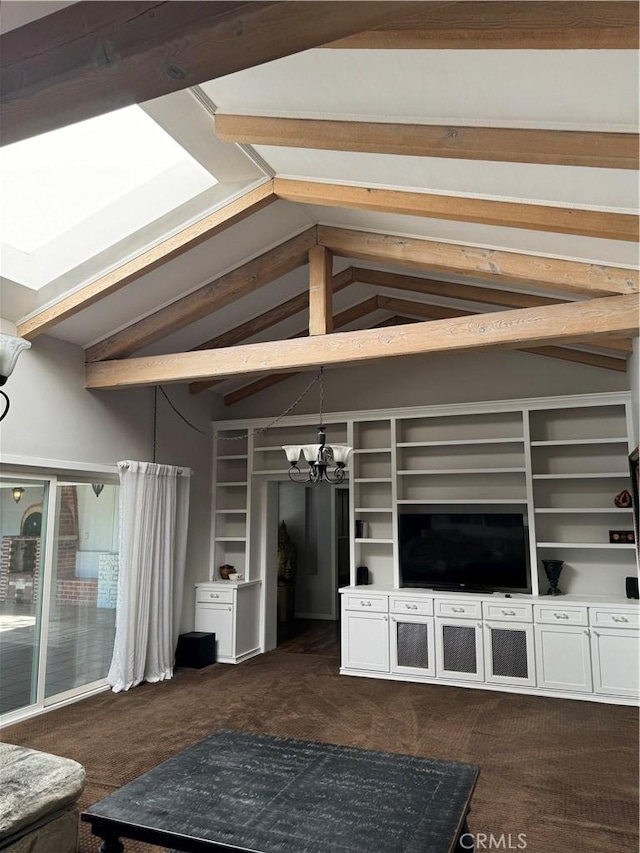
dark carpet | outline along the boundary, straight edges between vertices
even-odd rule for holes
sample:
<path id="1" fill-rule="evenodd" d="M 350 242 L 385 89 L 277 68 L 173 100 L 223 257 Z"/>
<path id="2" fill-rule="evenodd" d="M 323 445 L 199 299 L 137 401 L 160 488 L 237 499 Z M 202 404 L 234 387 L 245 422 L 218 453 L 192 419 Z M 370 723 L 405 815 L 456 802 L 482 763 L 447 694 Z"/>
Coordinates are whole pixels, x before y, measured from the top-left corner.
<path id="1" fill-rule="evenodd" d="M 1 740 L 70 757 L 85 765 L 88 783 L 80 806 L 86 807 L 219 727 L 478 764 L 481 770 L 469 821 L 471 832 L 486 835 L 485 850 L 492 835 L 506 849 L 525 849 L 530 853 L 615 853 L 638 851 L 638 714 L 635 708 L 468 689 L 339 676 L 337 659 L 333 654 L 285 653 L 280 649 L 235 666 L 217 664 L 201 670 L 178 669 L 173 680 L 158 684 L 146 684 L 122 694 L 104 693 L 0 731 Z M 96 853 L 99 844 L 82 824 L 79 853 Z M 129 841 L 125 849 L 131 853 L 157 849 Z"/>

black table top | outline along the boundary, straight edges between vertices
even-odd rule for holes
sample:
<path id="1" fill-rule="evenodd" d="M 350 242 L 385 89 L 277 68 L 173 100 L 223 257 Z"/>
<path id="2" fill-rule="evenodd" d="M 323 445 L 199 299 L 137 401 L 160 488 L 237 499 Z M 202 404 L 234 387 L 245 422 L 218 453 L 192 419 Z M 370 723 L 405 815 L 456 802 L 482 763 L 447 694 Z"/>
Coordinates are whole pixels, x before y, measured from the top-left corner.
<path id="1" fill-rule="evenodd" d="M 479 771 L 474 765 L 231 731 L 218 731 L 124 786 L 83 812 L 82 819 L 91 823 L 96 834 L 104 836 L 105 828 L 121 838 L 136 838 L 180 850 L 232 850 L 271 853 L 442 853 L 452 850 L 464 821 Z"/>

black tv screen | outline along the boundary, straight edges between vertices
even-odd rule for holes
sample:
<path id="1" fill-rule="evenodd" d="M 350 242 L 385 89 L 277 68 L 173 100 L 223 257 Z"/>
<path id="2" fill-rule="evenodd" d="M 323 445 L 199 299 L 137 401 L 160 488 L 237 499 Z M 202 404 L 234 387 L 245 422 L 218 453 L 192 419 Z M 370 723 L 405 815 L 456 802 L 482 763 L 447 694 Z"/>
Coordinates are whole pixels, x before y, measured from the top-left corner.
<path id="1" fill-rule="evenodd" d="M 399 516 L 399 537 L 401 586 L 452 590 L 518 592 L 531 592 L 528 553 L 528 537 L 523 513 L 458 513 L 428 512 L 403 514 Z"/>

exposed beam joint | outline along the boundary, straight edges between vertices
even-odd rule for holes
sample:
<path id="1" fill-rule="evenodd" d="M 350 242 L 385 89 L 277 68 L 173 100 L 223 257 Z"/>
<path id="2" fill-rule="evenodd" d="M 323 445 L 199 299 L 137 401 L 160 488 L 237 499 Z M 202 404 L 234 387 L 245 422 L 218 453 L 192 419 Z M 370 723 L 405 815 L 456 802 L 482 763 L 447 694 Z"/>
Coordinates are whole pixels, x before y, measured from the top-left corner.
<path id="1" fill-rule="evenodd" d="M 561 130 L 416 124 L 384 122 L 344 121 L 324 119 L 306 119 L 224 114 L 220 113 L 215 116 L 215 132 L 222 141 L 259 145 L 459 159 L 626 169 L 639 169 L 638 134 L 594 131 L 569 131 Z"/>
<path id="2" fill-rule="evenodd" d="M 203 350 L 236 345 L 261 332 L 299 313 L 308 309 L 309 299 L 306 291 L 230 330 L 191 349 L 191 351 Z M 332 283 L 333 293 L 337 293 L 352 283 L 353 279 L 351 267 L 333 276 Z M 191 383 L 189 387 L 189 394 L 197 394 L 224 380 L 206 380 L 201 382 Z"/>
<path id="3" fill-rule="evenodd" d="M 611 267 L 595 264 L 458 244 L 443 243 L 429 240 L 345 229 L 320 225 L 318 229 L 318 243 L 330 249 L 336 255 L 368 261 L 392 263 L 413 269 L 466 276 L 514 288 L 520 285 L 580 296 L 599 296 L 638 292 L 638 271 L 630 268 Z"/>
<path id="4" fill-rule="evenodd" d="M 172 382 L 185 382 L 243 374 L 298 370 L 314 367 L 374 362 L 389 357 L 502 346 L 512 348 L 539 346 L 560 342 L 571 343 L 585 337 L 610 334 L 637 335 L 640 327 L 639 298 L 635 294 L 548 306 L 491 313 L 415 324 L 394 329 L 355 331 L 197 352 L 180 353 L 90 364 L 86 365 L 86 387 L 94 389 L 112 389 Z"/>
<path id="5" fill-rule="evenodd" d="M 274 191 L 277 197 L 292 202 L 416 216 L 454 221 L 459 221 L 556 233 L 564 233 L 597 238 L 637 242 L 640 235 L 637 215 L 547 205 L 518 203 L 418 192 L 279 178 L 274 178 Z"/>
<path id="6" fill-rule="evenodd" d="M 202 318 L 307 263 L 308 251 L 316 242 L 316 228 L 313 227 L 212 281 L 143 319 L 138 321 L 91 347 L 85 353 L 88 362 L 127 356 Z"/>

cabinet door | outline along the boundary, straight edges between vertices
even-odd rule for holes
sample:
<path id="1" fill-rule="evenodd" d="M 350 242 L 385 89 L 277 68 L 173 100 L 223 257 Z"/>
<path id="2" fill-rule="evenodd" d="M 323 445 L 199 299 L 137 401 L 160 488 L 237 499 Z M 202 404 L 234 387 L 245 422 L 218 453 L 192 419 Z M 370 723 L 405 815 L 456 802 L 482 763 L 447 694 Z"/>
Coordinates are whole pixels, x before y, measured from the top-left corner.
<path id="1" fill-rule="evenodd" d="M 233 606 L 226 604 L 213 605 L 205 604 L 196 604 L 195 631 L 212 632 L 216 634 L 216 655 L 218 660 L 230 659 L 234 657 L 233 614 Z"/>
<path id="2" fill-rule="evenodd" d="M 536 682 L 535 675 L 533 625 L 524 623 L 485 622 L 484 640 L 485 644 L 486 681 L 491 683 L 512 684 L 535 686 Z"/>
<path id="3" fill-rule="evenodd" d="M 385 614 L 344 611 L 342 623 L 342 643 L 343 665 L 346 668 L 385 672 L 389 672 L 389 647 L 388 616 Z"/>
<path id="4" fill-rule="evenodd" d="M 639 654 L 640 632 L 633 630 L 623 630 L 604 628 L 592 629 L 592 641 L 594 689 L 596 693 L 637 698 L 639 694 Z"/>
<path id="5" fill-rule="evenodd" d="M 435 662 L 434 621 L 432 617 L 416 616 L 391 616 L 390 627 L 391 672 L 428 676 L 435 676 Z"/>
<path id="6" fill-rule="evenodd" d="M 471 620 L 437 618 L 436 623 L 436 639 L 437 673 L 438 677 L 448 678 L 458 680 L 484 681 L 484 663 L 483 656 L 482 623 Z"/>
<path id="7" fill-rule="evenodd" d="M 536 660 L 538 687 L 576 692 L 592 692 L 592 684 L 589 641 L 589 630 L 583 627 L 546 625 L 536 625 L 535 632 Z"/>

